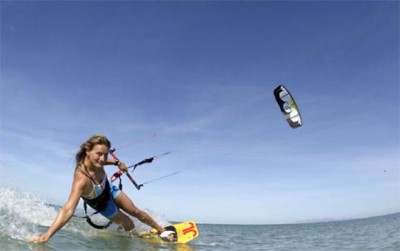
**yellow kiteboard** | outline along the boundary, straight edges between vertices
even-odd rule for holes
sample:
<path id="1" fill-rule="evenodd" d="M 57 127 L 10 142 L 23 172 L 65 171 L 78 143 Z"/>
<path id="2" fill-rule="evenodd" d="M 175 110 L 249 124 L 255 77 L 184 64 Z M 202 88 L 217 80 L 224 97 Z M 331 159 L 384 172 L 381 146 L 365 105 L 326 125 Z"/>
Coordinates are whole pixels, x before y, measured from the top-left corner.
<path id="1" fill-rule="evenodd" d="M 191 241 L 199 236 L 199 232 L 196 225 L 195 221 L 191 221 L 187 222 L 184 222 L 165 227 L 166 231 L 161 235 L 165 235 L 162 237 L 170 240 L 163 240 L 158 233 L 156 229 L 153 229 L 149 231 L 144 231 L 137 234 L 136 236 L 146 241 L 153 243 L 186 243 Z"/>

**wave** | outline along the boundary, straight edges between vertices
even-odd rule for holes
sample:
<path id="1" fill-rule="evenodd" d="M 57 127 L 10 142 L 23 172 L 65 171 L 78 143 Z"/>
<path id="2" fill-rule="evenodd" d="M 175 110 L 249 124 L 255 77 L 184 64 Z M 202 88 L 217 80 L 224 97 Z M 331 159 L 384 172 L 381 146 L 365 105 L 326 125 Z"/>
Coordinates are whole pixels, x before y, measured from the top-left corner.
<path id="1" fill-rule="evenodd" d="M 10 238 L 24 241 L 29 238 L 37 235 L 45 231 L 52 223 L 61 207 L 57 205 L 50 204 L 38 196 L 22 191 L 18 190 L 14 188 L 0 187 L 0 237 L 9 239 Z M 83 218 L 79 217 L 74 217 L 64 226 L 63 230 L 80 235 L 87 238 L 95 236 L 104 235 L 105 230 L 98 230 L 89 226 Z M 150 210 L 144 210 L 161 225 L 169 225 L 169 222 Z M 90 217 L 98 224 L 102 224 L 108 221 L 102 215 L 97 214 Z M 149 227 L 136 219 L 132 218 L 136 226 L 136 229 L 140 231 L 149 229 Z M 105 232 L 109 234 L 121 234 L 117 226 L 113 224 Z M 84 215 L 82 211 L 78 209 L 77 215 Z"/>
<path id="2" fill-rule="evenodd" d="M 41 200 L 40 198 L 24 192 L 9 188 L 0 187 L 0 213 L 1 217 L 0 224 L 0 233 L 9 237 L 22 240 L 29 236 L 38 234 L 37 226 L 49 226 L 56 215 L 56 210 L 46 205 L 45 201 Z"/>

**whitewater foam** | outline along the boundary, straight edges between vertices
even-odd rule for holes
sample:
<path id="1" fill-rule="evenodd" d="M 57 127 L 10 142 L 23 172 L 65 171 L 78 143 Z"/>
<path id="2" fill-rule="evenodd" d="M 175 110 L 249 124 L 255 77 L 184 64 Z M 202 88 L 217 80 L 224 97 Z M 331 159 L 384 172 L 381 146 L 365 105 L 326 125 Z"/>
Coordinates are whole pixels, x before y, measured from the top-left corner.
<path id="1" fill-rule="evenodd" d="M 49 227 L 54 220 L 61 206 L 52 205 L 47 202 L 38 196 L 12 188 L 4 187 L 0 187 L 0 218 L 0 234 L 4 237 L 20 240 L 24 240 L 41 233 Z M 89 226 L 83 218 L 79 217 L 73 217 L 63 228 L 63 230 L 80 235 L 85 238 L 90 238 L 94 236 L 103 235 L 105 231 L 95 229 Z M 148 209 L 144 210 L 157 222 L 161 225 L 170 225 L 170 223 L 154 212 Z M 137 231 L 149 230 L 150 228 L 136 219 L 131 217 L 135 224 Z M 91 216 L 92 220 L 98 224 L 103 224 L 109 220 L 98 214 Z M 107 231 L 115 234 L 120 232 L 117 225 L 112 224 Z M 77 214 L 82 216 L 85 215 L 81 212 Z M 77 211 L 82 211 L 78 209 Z"/>

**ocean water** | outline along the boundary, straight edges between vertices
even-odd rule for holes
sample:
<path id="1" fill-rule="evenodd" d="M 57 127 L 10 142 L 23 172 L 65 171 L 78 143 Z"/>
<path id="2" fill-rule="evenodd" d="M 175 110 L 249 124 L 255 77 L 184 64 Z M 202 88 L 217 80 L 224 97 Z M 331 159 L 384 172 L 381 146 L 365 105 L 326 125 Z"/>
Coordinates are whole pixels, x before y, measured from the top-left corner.
<path id="1" fill-rule="evenodd" d="M 118 232 L 115 227 L 105 230 L 96 230 L 89 226 L 83 219 L 75 217 L 61 230 L 57 233 L 46 244 L 33 244 L 25 241 L 27 237 L 35 235 L 46 230 L 57 214 L 58 208 L 50 205 L 39 198 L 26 193 L 7 188 L 0 187 L 0 250 L 38 250 L 42 251 L 53 250 L 129 250 L 156 251 L 168 251 L 172 250 L 181 251 L 230 250 L 389 250 L 400 250 L 400 213 L 363 219 L 332 222 L 300 224 L 274 225 L 232 225 L 198 224 L 200 235 L 197 239 L 186 245 L 156 244 L 150 244 L 127 236 Z M 149 213 L 161 224 L 169 223 L 149 210 Z M 143 230 L 148 228 L 140 223 L 136 222 L 137 227 Z"/>

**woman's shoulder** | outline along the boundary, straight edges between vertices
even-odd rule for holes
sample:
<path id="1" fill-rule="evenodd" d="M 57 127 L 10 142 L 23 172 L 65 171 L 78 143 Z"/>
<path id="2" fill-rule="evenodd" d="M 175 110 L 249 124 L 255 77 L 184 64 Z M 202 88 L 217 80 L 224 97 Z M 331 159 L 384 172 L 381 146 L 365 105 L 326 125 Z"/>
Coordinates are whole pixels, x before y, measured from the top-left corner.
<path id="1" fill-rule="evenodd" d="M 91 181 L 90 180 L 87 176 L 81 169 L 77 167 L 75 170 L 74 175 L 74 181 L 72 182 L 77 183 L 79 183 L 83 185 L 83 186 L 87 184 L 87 183 Z"/>

